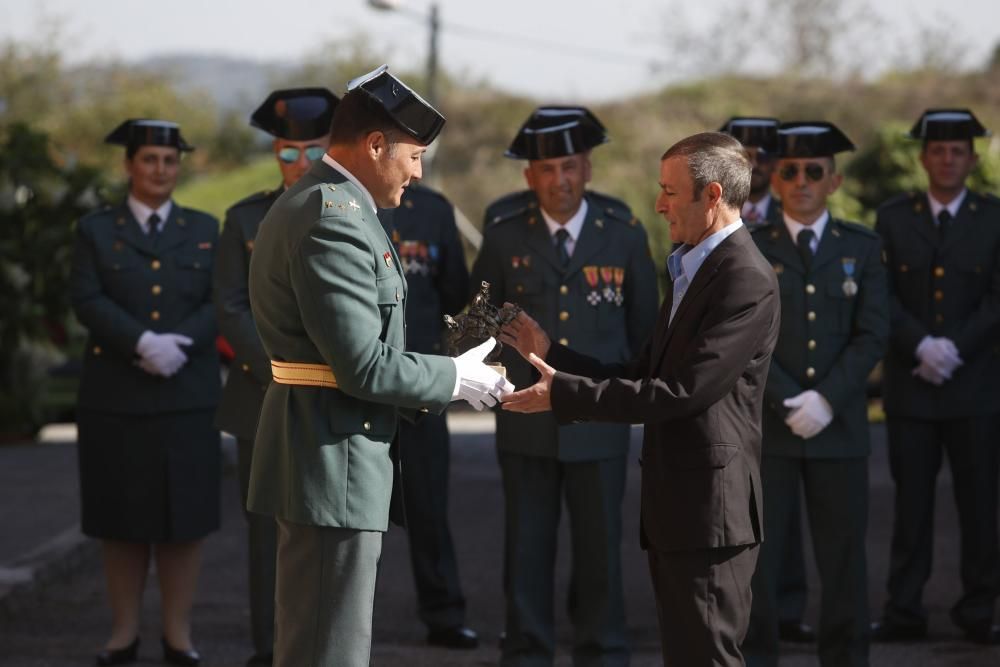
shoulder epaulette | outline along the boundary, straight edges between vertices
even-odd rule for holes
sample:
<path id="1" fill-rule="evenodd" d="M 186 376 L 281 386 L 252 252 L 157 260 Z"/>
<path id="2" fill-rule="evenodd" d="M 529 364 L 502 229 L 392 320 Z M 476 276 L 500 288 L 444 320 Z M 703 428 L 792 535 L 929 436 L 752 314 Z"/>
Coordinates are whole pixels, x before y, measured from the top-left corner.
<path id="1" fill-rule="evenodd" d="M 918 205 L 922 207 L 926 201 L 926 197 L 925 193 L 912 191 L 914 192 L 907 192 L 896 195 L 883 202 L 877 209 L 882 210 L 901 206 L 913 207 Z"/>
<path id="2" fill-rule="evenodd" d="M 196 209 L 178 206 L 178 214 L 183 216 L 190 220 L 202 222 L 207 222 L 218 226 L 218 220 L 210 213 Z"/>
<path id="3" fill-rule="evenodd" d="M 879 238 L 878 234 L 872 229 L 859 223 L 838 219 L 830 220 L 840 228 L 846 231 L 857 233 L 872 238 Z"/>
<path id="4" fill-rule="evenodd" d="M 633 214 L 630 208 L 624 201 L 606 194 L 591 190 L 586 191 L 587 198 L 596 206 L 600 209 L 602 215 L 634 226 L 638 224 L 638 220 Z"/>
<path id="5" fill-rule="evenodd" d="M 488 226 L 495 223 L 515 218 L 529 211 L 537 209 L 538 205 L 536 195 L 530 190 L 523 190 L 502 196 L 488 205 L 484 215 L 484 225 Z"/>
<path id="6" fill-rule="evenodd" d="M 227 211 L 263 201 L 269 198 L 274 194 L 274 190 L 264 190 L 252 194 L 242 199 L 231 205 Z"/>

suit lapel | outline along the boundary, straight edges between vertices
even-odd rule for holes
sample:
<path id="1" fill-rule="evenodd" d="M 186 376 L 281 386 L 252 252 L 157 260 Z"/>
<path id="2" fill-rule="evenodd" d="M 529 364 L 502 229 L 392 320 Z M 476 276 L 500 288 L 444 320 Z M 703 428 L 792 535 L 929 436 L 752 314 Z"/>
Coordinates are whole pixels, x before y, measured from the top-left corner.
<path id="1" fill-rule="evenodd" d="M 142 229 L 126 203 L 123 203 L 118 206 L 116 217 L 116 231 L 118 240 L 122 241 L 146 255 L 155 255 L 149 238 Z"/>
<path id="2" fill-rule="evenodd" d="M 542 259 L 551 264 L 559 273 L 563 273 L 563 268 L 558 258 L 552 238 L 544 221 L 539 214 L 534 212 L 530 214 L 528 221 L 528 229 L 526 245 L 542 257 Z"/>
<path id="3" fill-rule="evenodd" d="M 581 229 L 580 235 L 576 242 L 573 253 L 568 264 L 565 274 L 569 276 L 580 270 L 589 258 L 593 256 L 604 248 L 604 233 L 603 224 L 599 227 L 596 221 L 596 214 L 598 210 L 594 205 L 588 205 L 588 213 Z"/>
<path id="4" fill-rule="evenodd" d="M 761 251 L 773 265 L 777 261 L 785 267 L 793 269 L 803 275 L 806 271 L 796 246 L 791 238 L 783 219 L 778 223 L 773 223 L 770 230 L 766 232 L 757 232 L 758 238 L 761 233 L 765 234 L 762 245 Z"/>
<path id="5" fill-rule="evenodd" d="M 913 226 L 914 231 L 924 238 L 927 244 L 936 247 L 939 245 L 939 237 L 936 225 L 931 214 L 929 203 L 925 194 L 914 203 L 913 210 Z"/>
<path id="6" fill-rule="evenodd" d="M 718 272 L 719 268 L 733 249 L 749 241 L 749 233 L 744 225 L 728 237 L 707 256 L 697 272 L 680 303 L 664 335 L 661 348 L 657 350 L 656 362 L 652 368 L 658 368 L 662 361 L 677 326 L 698 296 L 712 281 Z M 669 309 L 665 313 L 669 317 Z"/>
<path id="7" fill-rule="evenodd" d="M 961 243 L 963 238 L 972 231 L 976 219 L 978 214 L 979 207 L 978 203 L 974 200 L 974 194 L 968 190 L 966 196 L 955 218 L 952 222 L 945 243 L 941 245 L 940 251 L 942 255 L 946 254 L 954 245 Z"/>
<path id="8" fill-rule="evenodd" d="M 175 202 L 171 207 L 171 211 L 165 224 L 164 224 L 155 248 L 155 252 L 157 255 L 169 249 L 187 242 L 189 232 L 187 219 L 186 220 L 180 207 Z"/>
<path id="9" fill-rule="evenodd" d="M 837 221 L 831 216 L 826 225 L 815 254 L 812 264 L 812 270 L 816 271 L 825 264 L 835 259 L 840 258 L 843 254 L 843 247 L 842 234 L 837 225 Z"/>

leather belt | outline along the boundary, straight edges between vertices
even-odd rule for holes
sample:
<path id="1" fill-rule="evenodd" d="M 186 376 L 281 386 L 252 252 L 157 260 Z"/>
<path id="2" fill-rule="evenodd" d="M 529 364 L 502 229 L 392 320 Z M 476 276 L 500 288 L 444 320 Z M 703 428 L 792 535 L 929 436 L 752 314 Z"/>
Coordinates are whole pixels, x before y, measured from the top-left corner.
<path id="1" fill-rule="evenodd" d="M 313 386 L 331 388 L 337 388 L 338 384 L 331 368 L 323 364 L 277 361 L 271 359 L 271 365 L 273 381 L 280 384 L 304 386 Z"/>

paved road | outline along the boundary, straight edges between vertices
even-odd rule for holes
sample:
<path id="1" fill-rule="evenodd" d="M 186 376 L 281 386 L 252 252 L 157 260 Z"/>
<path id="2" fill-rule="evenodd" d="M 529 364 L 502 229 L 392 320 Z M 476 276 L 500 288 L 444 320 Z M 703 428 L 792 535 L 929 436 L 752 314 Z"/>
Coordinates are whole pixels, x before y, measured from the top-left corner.
<path id="1" fill-rule="evenodd" d="M 424 630 L 417 621 L 404 532 L 394 529 L 386 536 L 375 613 L 375 643 L 372 662 L 376 667 L 468 666 L 497 664 L 496 644 L 503 617 L 501 587 L 502 497 L 491 434 L 466 432 L 454 436 L 451 513 L 462 576 L 469 605 L 469 624 L 480 632 L 483 644 L 477 651 L 459 652 L 431 649 L 423 645 Z M 0 667 L 66 667 L 92 664 L 93 655 L 107 635 L 110 615 L 103 598 L 103 583 L 99 561 L 92 555 L 83 557 L 74 574 L 48 586 L 0 620 Z M 207 541 L 204 573 L 195 611 L 195 638 L 208 666 L 241 666 L 248 655 L 248 616 L 245 606 L 245 529 L 240 512 L 235 479 L 229 474 L 223 480 L 223 529 Z M 14 448 L 0 446 L 0 514 L 4 531 L 59 531 L 75 522 L 75 450 L 72 445 L 49 445 L 40 453 L 29 447 L 14 455 Z M 936 572 L 927 590 L 932 641 L 914 644 L 873 647 L 872 665 L 984 667 L 1000 665 L 1000 648 L 985 648 L 965 643 L 947 620 L 947 609 L 957 594 L 957 529 L 948 473 L 944 473 L 938 489 Z M 655 613 L 643 556 L 637 544 L 638 466 L 631 465 L 625 506 L 625 564 L 627 611 L 636 667 L 659 666 Z M 876 449 L 871 462 L 870 595 L 874 611 L 882 604 L 893 498 L 881 427 L 873 427 Z M 140 664 L 159 664 L 159 594 L 152 579 L 144 601 Z M 559 564 L 559 666 L 568 665 L 569 627 L 563 607 L 569 566 L 563 549 Z M 781 667 L 804 667 L 818 664 L 811 649 L 789 645 Z M 21 480 L 20 501 L 9 500 L 2 487 L 7 478 Z M 814 585 L 809 618 L 815 622 L 818 597 Z M 57 517 L 43 517 L 48 506 L 61 508 Z M 639 431 L 634 430 L 632 461 L 636 459 Z M 9 550 L 14 540 L 0 537 Z M 8 555 L 0 544 L 0 556 Z"/>

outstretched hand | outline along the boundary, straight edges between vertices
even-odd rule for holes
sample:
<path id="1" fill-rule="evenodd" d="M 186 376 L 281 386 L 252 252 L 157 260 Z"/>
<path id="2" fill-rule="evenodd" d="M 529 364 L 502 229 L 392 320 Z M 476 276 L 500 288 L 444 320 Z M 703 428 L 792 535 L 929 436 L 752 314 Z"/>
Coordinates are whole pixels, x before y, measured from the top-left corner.
<path id="1" fill-rule="evenodd" d="M 535 413 L 548 411 L 552 410 L 551 401 L 551 389 L 552 381 L 556 371 L 534 353 L 529 353 L 526 358 L 539 372 L 541 377 L 537 383 L 527 388 L 501 397 L 501 407 L 505 410 L 521 413 Z"/>
<path id="2" fill-rule="evenodd" d="M 512 321 L 502 327 L 499 338 L 502 343 L 509 345 L 518 351 L 525 359 L 530 361 L 529 355 L 534 354 L 541 360 L 545 358 L 551 345 L 550 340 L 538 323 L 522 310 Z M 503 304 L 507 306 L 512 304 Z"/>

